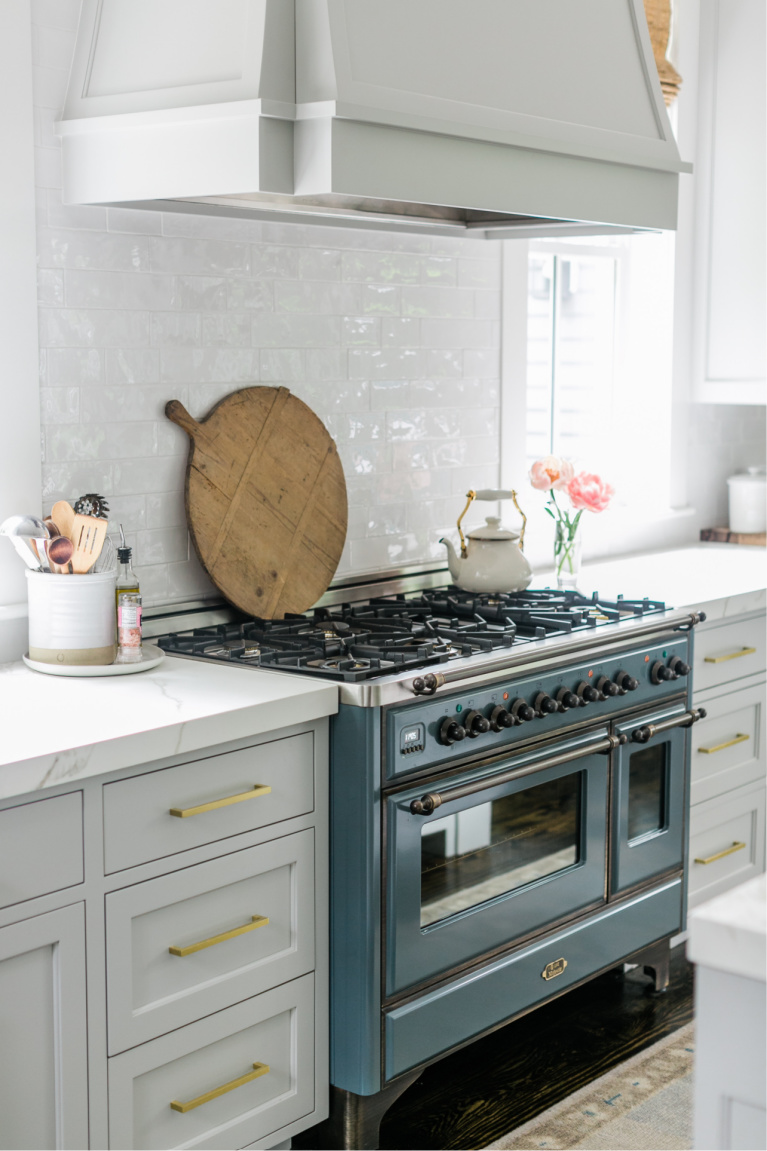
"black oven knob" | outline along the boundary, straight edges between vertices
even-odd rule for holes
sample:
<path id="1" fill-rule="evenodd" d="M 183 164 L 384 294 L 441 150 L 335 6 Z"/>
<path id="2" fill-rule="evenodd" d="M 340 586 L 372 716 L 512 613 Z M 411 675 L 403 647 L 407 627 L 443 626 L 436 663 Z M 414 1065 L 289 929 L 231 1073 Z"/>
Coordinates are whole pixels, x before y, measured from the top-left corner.
<path id="1" fill-rule="evenodd" d="M 670 681 L 677 678 L 677 674 L 672 668 L 665 665 L 659 660 L 653 666 L 651 670 L 651 682 L 654 684 L 659 684 L 664 681 Z"/>
<path id="2" fill-rule="evenodd" d="M 674 656 L 669 661 L 668 666 L 678 677 L 684 677 L 688 675 L 690 671 L 690 666 L 683 661 L 680 657 Z"/>
<path id="3" fill-rule="evenodd" d="M 596 702 L 599 698 L 599 692 L 591 685 L 581 681 L 576 688 L 576 693 L 580 700 L 586 704 Z"/>
<path id="4" fill-rule="evenodd" d="M 639 685 L 639 681 L 628 672 L 621 670 L 615 675 L 615 682 L 621 692 L 635 691 Z"/>
<path id="5" fill-rule="evenodd" d="M 465 728 L 454 718 L 448 718 L 443 721 L 439 731 L 439 739 L 442 744 L 449 745 L 463 740 L 467 734 Z"/>
<path id="6" fill-rule="evenodd" d="M 534 705 L 535 713 L 541 718 L 548 714 L 552 714 L 558 710 L 558 705 L 556 701 L 545 693 L 541 692 L 536 697 Z"/>
<path id="7" fill-rule="evenodd" d="M 510 712 L 505 708 L 501 706 L 496 706 L 491 713 L 489 722 L 493 731 L 498 732 L 505 728 L 508 728 L 514 725 L 514 718 Z"/>
<path id="8" fill-rule="evenodd" d="M 579 706 L 579 698 L 575 693 L 568 689 L 563 687 L 558 692 L 556 696 L 556 700 L 561 710 L 567 710 Z"/>
<path id="9" fill-rule="evenodd" d="M 613 697 L 620 694 L 620 688 L 618 684 L 609 680 L 608 678 L 603 676 L 597 681 L 597 689 L 605 697 Z"/>
<path id="10" fill-rule="evenodd" d="M 481 713 L 475 710 L 470 710 L 463 718 L 466 735 L 470 738 L 474 738 L 489 731 L 490 729 L 490 723 L 486 717 Z"/>
<path id="11" fill-rule="evenodd" d="M 535 718 L 535 711 L 523 698 L 518 698 L 513 701 L 510 711 L 516 723 L 529 721 Z"/>

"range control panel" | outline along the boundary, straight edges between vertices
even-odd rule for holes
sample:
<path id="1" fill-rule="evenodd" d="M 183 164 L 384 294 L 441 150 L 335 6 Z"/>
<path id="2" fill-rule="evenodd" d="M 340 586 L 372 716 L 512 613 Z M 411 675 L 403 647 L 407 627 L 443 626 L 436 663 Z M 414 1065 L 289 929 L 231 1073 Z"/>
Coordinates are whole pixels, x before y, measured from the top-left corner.
<path id="1" fill-rule="evenodd" d="M 460 691 L 439 690 L 433 699 L 420 697 L 412 703 L 390 709 L 387 718 L 387 778 L 463 758 L 475 750 L 479 753 L 537 735 L 562 730 L 588 719 L 607 718 L 638 705 L 659 702 L 686 689 L 689 672 L 687 638 L 680 638 L 588 663 L 571 664 L 542 674 L 539 678 L 513 676 L 489 686 L 473 687 L 470 682 Z"/>

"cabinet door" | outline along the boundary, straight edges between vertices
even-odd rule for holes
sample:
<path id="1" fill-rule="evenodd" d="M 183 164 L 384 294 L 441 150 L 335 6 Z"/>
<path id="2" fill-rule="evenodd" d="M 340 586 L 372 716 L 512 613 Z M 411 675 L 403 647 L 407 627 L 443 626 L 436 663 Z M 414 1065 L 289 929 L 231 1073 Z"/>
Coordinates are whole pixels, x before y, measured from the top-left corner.
<path id="1" fill-rule="evenodd" d="M 88 1146 L 84 904 L 78 904 L 29 919 L 0 929 L 0 1149 L 83 1148 Z"/>

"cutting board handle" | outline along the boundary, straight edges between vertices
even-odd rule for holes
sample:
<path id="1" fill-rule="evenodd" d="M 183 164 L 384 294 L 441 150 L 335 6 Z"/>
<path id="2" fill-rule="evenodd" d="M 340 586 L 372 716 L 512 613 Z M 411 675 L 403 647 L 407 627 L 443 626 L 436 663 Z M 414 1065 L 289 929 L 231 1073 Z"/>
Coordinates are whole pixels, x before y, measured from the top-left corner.
<path id="1" fill-rule="evenodd" d="M 176 400 L 170 400 L 165 407 L 165 414 L 167 418 L 182 428 L 189 436 L 193 438 L 200 433 L 201 427 L 199 423 L 191 416 L 180 401 Z"/>

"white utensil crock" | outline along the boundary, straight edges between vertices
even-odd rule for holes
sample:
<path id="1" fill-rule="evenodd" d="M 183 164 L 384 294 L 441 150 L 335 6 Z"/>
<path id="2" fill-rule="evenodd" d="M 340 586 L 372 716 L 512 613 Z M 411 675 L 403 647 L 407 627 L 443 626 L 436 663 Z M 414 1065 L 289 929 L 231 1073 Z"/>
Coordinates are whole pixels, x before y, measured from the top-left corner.
<path id="1" fill-rule="evenodd" d="M 115 599 L 116 571 L 80 575 L 47 573 L 28 570 L 29 658 L 39 662 L 75 665 L 107 665 L 113 663 L 116 655 L 116 612 Z"/>
<path id="2" fill-rule="evenodd" d="M 731 532 L 744 533 L 761 533 L 767 531 L 767 476 L 764 468 L 750 467 L 745 474 L 737 474 L 728 478 L 729 508 L 729 528 Z"/>

